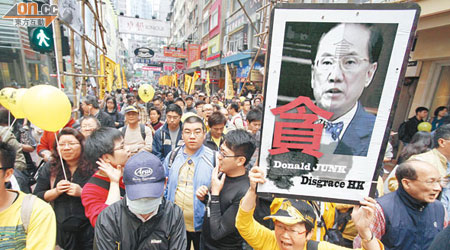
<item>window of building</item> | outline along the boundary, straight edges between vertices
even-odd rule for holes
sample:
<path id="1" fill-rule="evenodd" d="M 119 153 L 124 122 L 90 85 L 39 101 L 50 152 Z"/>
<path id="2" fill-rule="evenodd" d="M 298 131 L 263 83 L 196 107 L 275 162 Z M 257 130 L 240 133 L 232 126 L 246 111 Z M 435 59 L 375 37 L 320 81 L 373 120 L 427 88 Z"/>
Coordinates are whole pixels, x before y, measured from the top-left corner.
<path id="1" fill-rule="evenodd" d="M 243 50 L 244 40 L 244 33 L 242 32 L 238 32 L 230 36 L 228 44 L 229 45 L 228 50 L 228 51 L 235 52 L 239 52 L 239 50 Z"/>
<path id="2" fill-rule="evenodd" d="M 240 8 L 240 4 L 239 4 L 238 0 L 233 0 L 233 7 L 232 5 L 233 9 L 231 10 L 235 11 Z M 248 0 L 241 0 L 241 3 L 244 5 L 247 1 Z"/>
<path id="3" fill-rule="evenodd" d="M 218 24 L 219 19 L 218 10 L 216 9 L 211 16 L 211 23 L 210 28 L 211 30 L 217 26 Z"/>
<path id="4" fill-rule="evenodd" d="M 203 20 L 202 27 L 202 34 L 204 37 L 207 33 L 208 35 L 209 29 L 209 18 L 207 18 L 204 22 Z"/>
<path id="5" fill-rule="evenodd" d="M 432 117 L 435 115 L 433 113 L 436 108 L 440 106 L 444 106 L 448 107 L 450 104 L 450 65 L 443 65 L 439 67 L 437 74 L 437 82 L 436 89 L 431 107 L 430 112 L 430 117 Z"/>
<path id="6" fill-rule="evenodd" d="M 215 44 L 209 47 L 209 49 L 210 53 L 208 54 L 214 54 L 218 52 L 218 49 L 216 44 Z"/>

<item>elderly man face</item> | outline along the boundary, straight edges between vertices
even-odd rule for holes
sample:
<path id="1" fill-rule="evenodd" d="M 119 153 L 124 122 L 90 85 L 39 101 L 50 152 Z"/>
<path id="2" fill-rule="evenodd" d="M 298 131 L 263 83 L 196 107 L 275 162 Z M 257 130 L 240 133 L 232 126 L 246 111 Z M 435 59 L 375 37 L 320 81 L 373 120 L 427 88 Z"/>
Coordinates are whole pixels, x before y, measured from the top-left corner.
<path id="1" fill-rule="evenodd" d="M 205 104 L 203 107 L 202 112 L 203 110 L 203 115 L 206 121 L 213 112 L 213 106 L 210 104 Z"/>
<path id="2" fill-rule="evenodd" d="M 415 161 L 410 163 L 414 165 L 414 169 L 416 172 L 417 178 L 414 180 L 406 179 L 402 179 L 402 184 L 406 192 L 412 197 L 417 200 L 422 202 L 431 203 L 435 201 L 441 190 L 441 177 L 439 171 L 432 165 L 426 162 Z"/>
<path id="3" fill-rule="evenodd" d="M 365 87 L 369 86 L 372 79 L 377 68 L 377 62 L 370 62 L 369 55 L 369 45 L 370 31 L 365 26 L 356 24 L 340 24 L 332 29 L 320 39 L 317 53 L 312 70 L 312 86 L 315 99 L 318 106 L 323 109 L 334 113 L 331 119 L 332 121 L 346 113 L 355 106 Z"/>

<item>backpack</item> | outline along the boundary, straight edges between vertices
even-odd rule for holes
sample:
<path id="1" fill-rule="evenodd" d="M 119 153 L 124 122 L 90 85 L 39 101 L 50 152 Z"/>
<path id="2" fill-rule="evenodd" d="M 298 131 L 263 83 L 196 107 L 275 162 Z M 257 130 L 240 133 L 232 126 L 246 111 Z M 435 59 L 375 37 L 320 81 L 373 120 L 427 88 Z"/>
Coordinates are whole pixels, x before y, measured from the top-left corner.
<path id="1" fill-rule="evenodd" d="M 34 195 L 30 194 L 26 194 L 22 202 L 21 211 L 21 215 L 22 225 L 25 232 L 27 235 L 27 232 L 31 217 L 34 203 L 37 197 Z"/>
<path id="2" fill-rule="evenodd" d="M 407 121 L 405 121 L 401 123 L 398 129 L 398 137 L 402 142 L 405 138 L 406 134 L 406 125 Z"/>
<path id="3" fill-rule="evenodd" d="M 340 212 L 336 207 L 335 212 L 335 220 L 334 225 L 330 228 L 325 227 L 326 234 L 324 238 L 327 242 L 338 245 L 346 247 L 353 247 L 344 239 L 343 234 L 347 224 L 351 219 L 351 214 L 354 208 L 350 208 L 348 211 L 344 212 Z M 322 215 L 322 219 L 323 221 L 323 217 Z"/>
<path id="4" fill-rule="evenodd" d="M 146 136 L 145 131 L 145 125 L 141 124 L 138 125 L 140 125 L 140 129 L 141 135 L 144 141 L 145 141 Z M 121 132 L 123 136 L 124 138 L 125 136 L 125 134 L 127 129 L 127 125 L 125 125 L 121 130 Z"/>

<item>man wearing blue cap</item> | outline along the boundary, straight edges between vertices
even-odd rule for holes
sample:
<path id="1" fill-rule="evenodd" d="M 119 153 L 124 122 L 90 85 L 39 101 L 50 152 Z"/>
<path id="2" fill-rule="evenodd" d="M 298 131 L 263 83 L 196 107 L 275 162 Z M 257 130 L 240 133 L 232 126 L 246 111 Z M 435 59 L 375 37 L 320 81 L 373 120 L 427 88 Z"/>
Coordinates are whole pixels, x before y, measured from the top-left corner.
<path id="1" fill-rule="evenodd" d="M 185 249 L 187 244 L 184 219 L 182 210 L 173 203 L 163 198 L 163 194 L 167 181 L 162 163 L 157 157 L 147 151 L 143 151 L 129 158 L 125 166 L 123 177 L 126 193 L 125 198 L 109 206 L 99 215 L 95 229 L 95 246 L 99 249 Z"/>

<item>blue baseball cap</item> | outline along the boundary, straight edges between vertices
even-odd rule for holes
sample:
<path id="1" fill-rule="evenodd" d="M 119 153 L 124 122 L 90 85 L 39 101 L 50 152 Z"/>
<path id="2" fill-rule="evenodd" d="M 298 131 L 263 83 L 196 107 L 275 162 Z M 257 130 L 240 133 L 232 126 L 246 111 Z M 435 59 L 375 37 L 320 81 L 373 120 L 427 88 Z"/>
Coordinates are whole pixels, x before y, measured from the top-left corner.
<path id="1" fill-rule="evenodd" d="M 143 198 L 157 198 L 161 197 L 164 191 L 165 178 L 165 172 L 162 163 L 158 157 L 146 151 L 142 151 L 134 155 L 126 162 L 123 175 L 123 180 L 125 187 L 127 197 L 131 200 L 135 200 Z"/>

